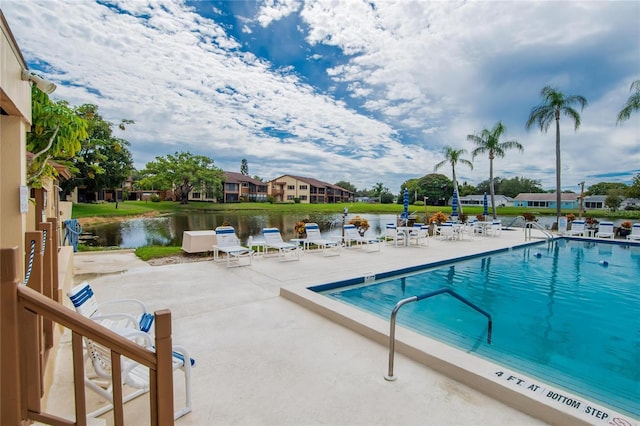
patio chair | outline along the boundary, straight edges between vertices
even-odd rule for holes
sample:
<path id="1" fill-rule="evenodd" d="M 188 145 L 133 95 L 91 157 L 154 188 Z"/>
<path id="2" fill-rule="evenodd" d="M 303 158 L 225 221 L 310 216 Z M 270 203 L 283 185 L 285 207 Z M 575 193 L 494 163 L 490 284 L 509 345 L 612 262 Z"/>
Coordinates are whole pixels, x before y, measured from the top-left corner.
<path id="1" fill-rule="evenodd" d="M 284 242 L 278 228 L 263 228 L 263 234 L 265 241 L 265 256 L 268 255 L 269 250 L 273 249 L 277 250 L 279 259 L 280 261 L 291 260 L 299 260 L 301 251 L 299 245 L 290 243 Z"/>
<path id="2" fill-rule="evenodd" d="M 305 232 L 307 236 L 304 243 L 308 249 L 311 244 L 322 249 L 323 256 L 340 255 L 341 244 L 338 241 L 325 238 L 322 235 L 319 227 L 317 223 L 305 223 Z"/>
<path id="3" fill-rule="evenodd" d="M 631 229 L 631 233 L 626 236 L 627 240 L 640 240 L 640 223 L 634 223 Z"/>
<path id="4" fill-rule="evenodd" d="M 80 284 L 72 288 L 67 294 L 73 305 L 76 311 L 86 317 L 91 319 L 112 330 L 121 329 L 135 329 L 144 332 L 150 332 L 154 319 L 154 315 L 148 312 L 144 303 L 136 299 L 116 299 L 98 303 L 96 296 L 88 282 L 85 281 Z"/>
<path id="5" fill-rule="evenodd" d="M 614 227 L 613 222 L 600 222 L 598 230 L 595 235 L 596 238 L 609 238 L 613 239 L 614 237 Z"/>
<path id="6" fill-rule="evenodd" d="M 242 259 L 248 259 L 248 263 L 244 265 L 251 265 L 253 255 L 254 251 L 250 248 L 246 247 L 240 245 L 240 242 L 236 235 L 235 230 L 232 226 L 220 226 L 215 229 L 216 237 L 216 244 L 213 245 L 214 259 L 216 263 L 219 259 L 219 252 L 226 253 L 227 267 L 231 267 L 233 262 L 235 266 L 243 266 Z"/>
<path id="7" fill-rule="evenodd" d="M 344 232 L 343 241 L 346 247 L 351 247 L 354 242 L 356 247 L 369 247 L 377 249 L 377 251 L 381 251 L 381 240 L 376 238 L 368 238 L 360 235 L 355 225 L 351 224 L 346 224 L 343 228 Z"/>
<path id="8" fill-rule="evenodd" d="M 501 234 L 502 228 L 501 221 L 499 220 L 493 220 L 491 224 L 491 225 L 486 228 L 487 235 L 496 236 L 502 235 Z"/>
<path id="9" fill-rule="evenodd" d="M 388 244 L 392 244 L 397 247 L 398 245 L 402 246 L 406 245 L 407 237 L 404 231 L 399 230 L 395 224 L 390 223 L 386 225 L 385 240 Z"/>
<path id="10" fill-rule="evenodd" d="M 409 245 L 413 244 L 418 247 L 428 245 L 429 227 L 422 223 L 414 223 L 413 228 L 409 233 L 408 237 L 408 241 Z"/>
<path id="11" fill-rule="evenodd" d="M 84 341 L 84 350 L 85 362 L 91 364 L 92 368 L 85 368 L 84 382 L 87 387 L 106 400 L 106 404 L 87 414 L 87 418 L 95 418 L 113 409 L 113 392 L 111 350 L 85 336 Z M 131 388 L 123 397 L 122 403 L 128 402 L 150 391 L 150 378 L 148 368 L 126 357 L 121 357 L 121 370 L 122 384 Z M 172 358 L 173 372 L 180 371 L 184 374 L 184 406 L 174 412 L 174 420 L 192 411 L 191 384 L 191 368 L 195 366 L 195 361 L 183 347 L 173 345 Z M 149 334 L 138 330 L 130 329 L 126 330 L 120 329 L 118 333 L 154 352 L 153 339 Z"/>
<path id="12" fill-rule="evenodd" d="M 439 239 L 446 240 L 454 240 L 458 239 L 458 233 L 456 228 L 452 222 L 444 222 L 440 224 L 434 224 L 434 233 Z"/>
<path id="13" fill-rule="evenodd" d="M 584 235 L 586 231 L 586 224 L 584 220 L 574 220 L 571 224 L 571 229 L 566 231 L 564 235 L 573 236 L 584 236 Z"/>

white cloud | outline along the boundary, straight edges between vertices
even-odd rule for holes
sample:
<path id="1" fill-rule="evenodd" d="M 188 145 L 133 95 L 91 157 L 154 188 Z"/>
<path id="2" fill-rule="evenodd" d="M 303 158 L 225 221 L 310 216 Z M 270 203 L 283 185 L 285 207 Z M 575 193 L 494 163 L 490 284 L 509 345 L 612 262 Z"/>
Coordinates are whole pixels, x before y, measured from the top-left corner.
<path id="1" fill-rule="evenodd" d="M 121 136 L 131 141 L 137 168 L 157 155 L 168 155 L 167 147 L 211 156 L 219 167 L 237 171 L 242 157 L 250 160 L 251 172 L 268 179 L 286 173 L 306 175 L 329 181 L 346 180 L 363 189 L 381 181 L 395 193 L 404 180 L 432 172 L 444 145 L 473 150 L 466 137 L 503 119 L 508 128 L 506 139 L 516 139 L 525 146 L 525 153 L 508 152 L 506 158 L 496 160 L 496 177 L 523 176 L 542 181 L 544 187 L 555 186 L 554 134 L 524 129 L 524 124 L 542 86 L 551 83 L 570 93 L 593 93 L 578 132 L 562 127 L 563 180 L 570 186 L 590 175 L 640 169 L 640 130 L 638 117 L 615 127 L 615 116 L 628 97 L 629 82 L 640 77 L 638 2 L 429 2 L 405 0 L 387 0 L 380 2 L 319 0 L 312 2 L 267 0 L 259 5 L 254 21 L 238 16 L 241 33 L 253 34 L 254 26 L 277 26 L 282 19 L 299 14 L 308 33 L 301 35 L 313 48 L 303 54 L 311 62 L 326 60 L 313 47 L 329 45 L 348 55 L 326 71 L 336 84 L 323 92 L 285 66 L 279 68 L 247 51 L 222 25 L 200 15 L 177 0 L 88 2 L 3 0 L 3 11 L 28 62 L 47 62 L 46 76 L 59 84 L 54 96 L 72 104 L 95 103 L 106 120 L 117 122 L 124 117 L 136 121 Z M 465 169 L 462 175 L 473 184 L 488 179 L 488 160 L 478 157 L 473 171 Z M 344 89 L 353 102 L 360 102 L 361 112 L 332 97 Z M 601 88 L 578 82 L 590 73 L 600 76 Z M 598 58 L 593 68 L 572 66 L 570 60 Z M 604 81 L 611 75 L 595 65 L 618 69 L 617 81 Z M 211 8 L 217 17 L 224 12 Z"/>

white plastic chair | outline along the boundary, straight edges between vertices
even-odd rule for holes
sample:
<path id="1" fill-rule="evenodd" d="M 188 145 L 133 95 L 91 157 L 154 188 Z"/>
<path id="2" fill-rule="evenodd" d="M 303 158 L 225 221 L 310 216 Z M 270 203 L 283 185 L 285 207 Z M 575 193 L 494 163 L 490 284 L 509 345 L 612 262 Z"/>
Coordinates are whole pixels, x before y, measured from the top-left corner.
<path id="1" fill-rule="evenodd" d="M 631 229 L 631 233 L 627 236 L 627 240 L 640 240 L 640 223 L 634 223 Z"/>
<path id="2" fill-rule="evenodd" d="M 304 242 L 306 247 L 309 248 L 310 245 L 314 245 L 322 249 L 322 252 L 324 256 L 340 255 L 341 244 L 337 241 L 324 238 L 321 233 L 320 229 L 317 223 L 305 223 L 305 230 L 307 237 Z"/>
<path id="3" fill-rule="evenodd" d="M 572 236 L 584 236 L 584 235 L 586 231 L 586 224 L 584 220 L 574 220 L 571 224 L 571 229 L 566 231 L 565 235 Z"/>
<path id="4" fill-rule="evenodd" d="M 150 332 L 153 324 L 154 318 L 153 314 L 148 312 L 144 303 L 136 299 L 116 299 L 98 303 L 97 299 L 89 283 L 84 281 L 71 289 L 67 294 L 77 312 L 93 320 L 110 329 L 126 329 L 131 328 L 145 332 Z"/>
<path id="5" fill-rule="evenodd" d="M 343 241 L 346 247 L 351 247 L 354 242 L 356 247 L 367 247 L 380 251 L 381 245 L 381 240 L 374 238 L 368 238 L 360 235 L 355 225 L 351 224 L 346 224 L 343 228 L 344 232 Z"/>
<path id="6" fill-rule="evenodd" d="M 406 245 L 406 241 L 407 235 L 402 231 L 398 230 L 396 224 L 387 224 L 386 227 L 385 239 L 388 244 L 392 244 L 395 246 L 401 245 L 402 246 Z"/>
<path id="7" fill-rule="evenodd" d="M 254 251 L 250 248 L 246 247 L 240 245 L 240 242 L 236 235 L 235 230 L 232 226 L 220 226 L 215 229 L 216 237 L 216 244 L 213 245 L 214 259 L 216 263 L 219 259 L 219 252 L 226 253 L 227 267 L 232 267 L 232 262 L 237 266 L 241 266 L 244 264 L 240 261 L 247 258 L 248 262 L 244 265 L 251 265 Z"/>
<path id="8" fill-rule="evenodd" d="M 277 250 L 279 259 L 280 261 L 291 260 L 299 260 L 301 251 L 299 246 L 295 244 L 284 242 L 278 228 L 263 228 L 263 234 L 265 241 L 265 255 L 268 255 L 269 249 L 273 249 Z"/>
<path id="9" fill-rule="evenodd" d="M 598 230 L 598 232 L 596 232 L 595 237 L 600 238 L 609 238 L 613 239 L 614 237 L 614 227 L 613 222 L 600 222 Z"/>

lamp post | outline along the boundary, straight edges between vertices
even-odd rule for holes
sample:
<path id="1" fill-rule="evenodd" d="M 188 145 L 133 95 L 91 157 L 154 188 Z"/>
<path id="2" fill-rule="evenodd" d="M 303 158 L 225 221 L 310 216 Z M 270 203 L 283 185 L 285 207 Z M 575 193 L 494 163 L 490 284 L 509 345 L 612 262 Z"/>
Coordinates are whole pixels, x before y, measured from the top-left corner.
<path id="1" fill-rule="evenodd" d="M 580 198 L 579 201 L 580 201 L 579 206 L 579 219 L 581 219 L 583 214 L 583 210 L 584 190 L 584 186 L 585 182 L 583 181 L 578 184 L 581 186 Z"/>

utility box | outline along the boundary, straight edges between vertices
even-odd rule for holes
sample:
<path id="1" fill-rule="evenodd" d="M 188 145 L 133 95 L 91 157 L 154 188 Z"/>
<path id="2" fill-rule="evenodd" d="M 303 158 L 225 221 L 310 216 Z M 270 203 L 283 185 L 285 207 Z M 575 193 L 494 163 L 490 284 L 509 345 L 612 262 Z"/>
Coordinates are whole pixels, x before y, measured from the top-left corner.
<path id="1" fill-rule="evenodd" d="M 212 246 L 216 244 L 216 236 L 214 230 L 205 230 L 201 231 L 183 231 L 182 250 L 188 253 L 194 253 L 209 252 L 213 250 Z"/>

